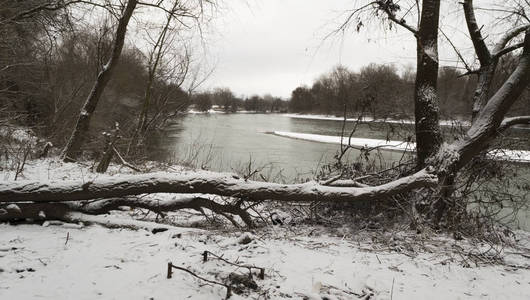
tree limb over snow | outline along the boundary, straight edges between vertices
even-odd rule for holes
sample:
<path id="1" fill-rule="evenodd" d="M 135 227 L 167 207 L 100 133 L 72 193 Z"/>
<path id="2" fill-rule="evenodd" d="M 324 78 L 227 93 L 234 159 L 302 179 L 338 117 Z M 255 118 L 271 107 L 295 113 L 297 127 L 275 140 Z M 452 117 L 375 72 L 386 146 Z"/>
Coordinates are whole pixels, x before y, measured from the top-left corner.
<path id="1" fill-rule="evenodd" d="M 339 201 L 370 201 L 388 197 L 422 187 L 436 186 L 438 182 L 436 175 L 424 169 L 412 175 L 378 186 L 358 188 L 331 187 L 312 182 L 301 184 L 284 184 L 260 182 L 241 179 L 231 174 L 207 172 L 191 172 L 179 174 L 159 173 L 154 173 L 97 179 L 92 182 L 72 181 L 58 181 L 45 183 L 32 181 L 0 182 L 0 203 L 26 202 L 30 201 L 44 203 L 111 198 L 153 193 L 208 194 L 240 198 L 249 201 L 275 200 L 282 201 L 326 201 L 330 202 Z"/>

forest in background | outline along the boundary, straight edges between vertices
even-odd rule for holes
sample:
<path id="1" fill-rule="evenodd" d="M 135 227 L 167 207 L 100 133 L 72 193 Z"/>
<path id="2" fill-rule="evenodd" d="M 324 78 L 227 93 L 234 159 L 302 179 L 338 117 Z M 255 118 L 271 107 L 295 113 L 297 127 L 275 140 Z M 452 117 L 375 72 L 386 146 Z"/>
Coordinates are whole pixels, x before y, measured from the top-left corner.
<path id="1" fill-rule="evenodd" d="M 317 78 L 311 86 L 300 86 L 293 90 L 289 103 L 289 111 L 299 113 L 310 113 L 342 116 L 346 110 L 348 117 L 355 117 L 362 115 L 366 117 L 379 118 L 413 119 L 414 113 L 414 103 L 413 98 L 414 92 L 415 70 L 409 68 L 401 72 L 395 66 L 372 63 L 364 67 L 359 71 L 353 71 L 345 66 L 338 66 Z M 458 68 L 447 66 L 440 67 L 438 79 L 439 104 L 441 118 L 446 120 L 457 119 L 467 120 L 471 114 L 473 94 L 477 84 L 477 77 L 473 75 L 466 75 Z M 501 59 L 493 84 L 497 88 L 507 79 L 516 66 L 517 58 L 513 56 L 507 56 Z M 521 98 L 511 109 L 509 114 L 516 115 L 530 115 L 530 90 L 526 89 Z"/>

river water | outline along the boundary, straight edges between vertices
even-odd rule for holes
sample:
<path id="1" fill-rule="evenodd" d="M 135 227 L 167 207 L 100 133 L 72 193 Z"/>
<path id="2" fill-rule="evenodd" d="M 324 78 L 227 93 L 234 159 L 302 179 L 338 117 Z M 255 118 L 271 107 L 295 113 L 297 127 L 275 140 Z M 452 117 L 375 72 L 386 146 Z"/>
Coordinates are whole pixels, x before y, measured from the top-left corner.
<path id="1" fill-rule="evenodd" d="M 322 166 L 333 161 L 333 157 L 340 149 L 340 145 L 322 143 L 285 138 L 269 134 L 274 131 L 282 131 L 337 136 L 342 134 L 342 122 L 330 120 L 299 119 L 280 114 L 220 114 L 191 114 L 185 115 L 171 123 L 163 139 L 158 139 L 151 153 L 155 159 L 174 160 L 181 163 L 189 163 L 199 167 L 203 166 L 216 171 L 228 171 L 237 170 L 251 162 L 254 167 L 265 167 L 275 173 L 281 172 L 287 181 L 301 177 L 310 176 Z M 394 125 L 394 129 L 386 130 L 386 125 L 370 126 L 362 125 L 357 128 L 355 136 L 368 138 L 400 140 L 402 135 L 411 134 L 409 126 Z M 402 158 L 403 153 L 382 150 L 381 154 L 386 160 L 395 161 Z M 348 159 L 355 160 L 361 152 L 352 149 Z M 344 128 L 347 133 L 355 125 L 351 122 Z"/>
<path id="2" fill-rule="evenodd" d="M 160 160 L 218 171 L 226 171 L 247 173 L 251 162 L 250 170 L 259 168 L 262 175 L 268 180 L 279 182 L 289 182 L 312 179 L 321 167 L 334 161 L 334 156 L 340 149 L 340 145 L 322 143 L 282 137 L 270 134 L 274 131 L 279 131 L 336 136 L 340 136 L 343 129 L 343 122 L 335 120 L 307 119 L 296 118 L 280 114 L 229 114 L 218 113 L 214 114 L 187 114 L 175 119 L 162 135 L 152 138 L 150 152 L 151 159 Z M 379 123 L 377 124 L 364 124 L 357 127 L 353 136 L 357 137 L 388 140 L 404 140 L 413 134 L 413 125 Z M 387 165 L 400 160 L 406 160 L 410 154 L 385 150 L 371 154 L 371 159 L 379 162 L 384 161 Z M 517 165 L 518 173 L 527 183 L 521 192 L 528 195 L 530 176 L 529 164 Z M 517 218 L 519 222 L 518 227 L 530 230 L 530 211 L 526 207 Z M 359 160 L 361 152 L 356 150 L 350 150 L 347 159 L 351 161 Z M 355 126 L 354 122 L 347 122 L 343 131 L 347 133 Z M 530 130 L 522 130 L 516 136 L 528 137 Z M 446 136 L 459 130 L 445 127 Z"/>

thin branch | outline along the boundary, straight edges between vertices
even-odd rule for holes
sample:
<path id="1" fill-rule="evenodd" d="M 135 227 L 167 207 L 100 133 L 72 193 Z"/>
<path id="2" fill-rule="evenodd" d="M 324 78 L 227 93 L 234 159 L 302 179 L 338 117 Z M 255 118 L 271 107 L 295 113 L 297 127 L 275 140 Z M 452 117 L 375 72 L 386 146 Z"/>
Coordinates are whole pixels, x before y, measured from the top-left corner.
<path id="1" fill-rule="evenodd" d="M 389 5 L 386 1 L 377 1 L 377 3 L 380 9 L 384 11 L 387 15 L 388 19 L 401 26 L 414 34 L 414 36 L 417 36 L 418 32 L 418 30 L 407 24 L 406 23 L 405 19 L 401 18 L 402 19 L 398 19 L 394 13 L 390 10 Z"/>
<path id="2" fill-rule="evenodd" d="M 226 298 L 224 299 L 229 299 L 231 295 L 231 289 L 229 285 L 219 282 L 207 279 L 198 275 L 191 271 L 185 268 L 173 265 L 170 261 L 170 263 L 168 263 L 168 278 L 171 278 L 171 269 L 177 269 L 186 272 L 195 277 L 205 282 L 215 285 L 219 285 L 224 287 L 227 289 Z"/>
<path id="3" fill-rule="evenodd" d="M 441 28 L 439 28 L 439 30 L 452 47 L 459 58 L 463 63 L 466 69 L 468 74 L 472 73 L 473 71 L 467 63 L 464 58 L 460 52 L 449 38 Z"/>
<path id="4" fill-rule="evenodd" d="M 514 51 L 523 47 L 525 43 L 521 42 L 505 48 L 493 54 L 492 58 L 494 59 L 498 59 L 502 56 Z"/>

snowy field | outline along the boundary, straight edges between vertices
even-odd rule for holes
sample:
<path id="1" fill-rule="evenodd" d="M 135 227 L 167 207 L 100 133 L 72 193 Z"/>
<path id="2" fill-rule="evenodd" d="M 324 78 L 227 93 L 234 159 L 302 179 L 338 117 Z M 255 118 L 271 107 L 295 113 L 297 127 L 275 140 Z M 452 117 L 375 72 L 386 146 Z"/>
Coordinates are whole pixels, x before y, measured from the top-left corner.
<path id="1" fill-rule="evenodd" d="M 174 270 L 172 279 L 167 279 L 167 262 L 187 269 L 208 279 L 222 282 L 233 272 L 246 276 L 248 271 L 214 259 L 202 263 L 202 254 L 206 249 L 229 261 L 249 264 L 265 268 L 265 280 L 254 277 L 258 287 L 241 295 L 233 295 L 231 299 L 335 299 L 359 299 L 371 295 L 371 299 L 530 299 L 530 259 L 519 254 L 522 250 L 503 249 L 507 256 L 504 265 L 475 266 L 471 259 L 467 262 L 454 251 L 460 249 L 465 254 L 465 244 L 449 239 L 430 240 L 413 235 L 414 242 L 407 242 L 409 238 L 406 234 L 386 235 L 393 242 L 387 249 L 376 243 L 368 243 L 346 233 L 343 237 L 328 236 L 322 228 L 274 228 L 259 231 L 252 235 L 250 243 L 242 244 L 238 233 L 179 228 L 155 234 L 148 231 L 117 230 L 94 226 L 76 228 L 72 226 L 0 225 L 0 299 L 223 299 L 227 293 L 224 287 L 207 285 L 185 272 Z"/>

